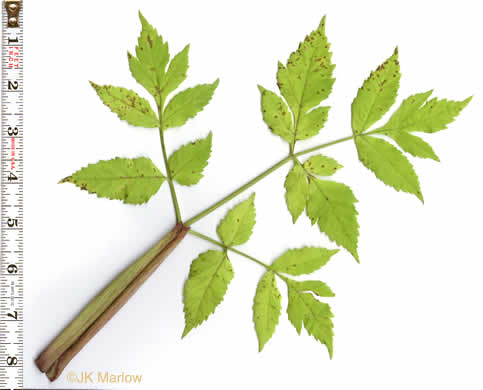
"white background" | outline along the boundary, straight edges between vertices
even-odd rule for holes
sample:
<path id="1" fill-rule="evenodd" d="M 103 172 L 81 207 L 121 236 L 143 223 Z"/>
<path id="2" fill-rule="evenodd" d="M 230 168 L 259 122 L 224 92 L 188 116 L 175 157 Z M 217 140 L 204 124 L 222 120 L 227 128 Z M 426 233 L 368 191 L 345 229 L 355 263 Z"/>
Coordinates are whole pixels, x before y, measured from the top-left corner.
<path id="1" fill-rule="evenodd" d="M 481 125 L 482 59 L 479 43 L 483 30 L 478 1 L 391 1 L 385 0 L 289 1 L 69 1 L 51 0 L 47 2 L 25 1 L 26 194 L 25 203 L 26 271 L 25 386 L 33 388 L 71 388 L 66 372 L 103 371 L 144 375 L 142 384 L 131 387 L 174 389 L 320 388 L 329 389 L 482 389 L 483 344 L 481 223 L 483 219 L 481 178 L 483 130 Z M 191 217 L 286 155 L 287 146 L 267 129 L 260 116 L 258 83 L 274 91 L 277 60 L 283 61 L 327 13 L 327 34 L 332 44 L 336 83 L 327 104 L 332 106 L 328 123 L 316 139 L 300 143 L 299 149 L 350 135 L 350 103 L 366 75 L 399 47 L 402 76 L 398 102 L 410 94 L 435 88 L 434 96 L 461 99 L 473 94 L 475 98 L 449 130 L 427 137 L 443 162 L 412 160 L 419 175 L 425 200 L 424 206 L 415 198 L 384 186 L 358 162 L 354 145 L 348 142 L 325 151 L 346 166 L 334 179 L 350 184 L 359 200 L 360 266 L 344 251 L 313 277 L 326 281 L 337 294 L 330 300 L 335 316 L 335 357 L 330 361 L 326 349 L 304 333 L 299 337 L 286 318 L 285 306 L 275 334 L 262 353 L 258 353 L 251 309 L 255 288 L 263 269 L 243 258 L 230 255 L 236 273 L 224 300 L 209 320 L 183 340 L 182 287 L 193 258 L 211 246 L 190 235 L 122 310 L 71 363 L 59 380 L 52 384 L 34 367 L 33 359 L 72 318 L 114 275 L 171 229 L 175 221 L 167 184 L 144 206 L 136 207 L 98 198 L 67 184 L 57 185 L 57 181 L 89 163 L 119 155 L 125 157 L 148 156 L 162 168 L 158 131 L 134 128 L 121 121 L 101 103 L 87 81 L 124 86 L 147 94 L 130 76 L 125 50 L 133 51 L 139 33 L 138 8 L 169 42 L 172 54 L 191 42 L 190 69 L 183 88 L 218 78 L 222 80 L 210 105 L 185 127 L 167 132 L 168 151 L 213 130 L 213 153 L 204 179 L 195 188 L 177 187 L 184 217 Z M 283 181 L 288 165 L 256 186 L 257 223 L 251 240 L 241 249 L 269 263 L 286 248 L 312 244 L 335 247 L 302 216 L 294 227 L 284 202 Z M 216 224 L 228 209 L 227 205 L 196 225 L 196 229 L 214 237 Z"/>

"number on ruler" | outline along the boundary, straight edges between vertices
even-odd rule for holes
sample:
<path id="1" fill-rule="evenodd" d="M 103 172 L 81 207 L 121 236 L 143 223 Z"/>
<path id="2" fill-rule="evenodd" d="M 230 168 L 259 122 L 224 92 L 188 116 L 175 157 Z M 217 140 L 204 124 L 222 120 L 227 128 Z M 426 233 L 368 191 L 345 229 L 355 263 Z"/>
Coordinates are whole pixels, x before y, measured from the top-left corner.
<path id="1" fill-rule="evenodd" d="M 7 175 L 7 180 L 10 181 L 8 182 L 13 181 L 18 179 L 16 175 L 14 174 L 12 173 L 14 172 L 10 172 L 8 176 Z"/>
<path id="2" fill-rule="evenodd" d="M 10 136 L 14 136 L 18 135 L 18 128 L 16 127 L 8 127 L 8 135 Z"/>
<path id="3" fill-rule="evenodd" d="M 17 90 L 18 88 L 18 83 L 17 81 L 11 82 L 13 81 L 8 81 L 8 89 L 11 90 Z"/>
<path id="4" fill-rule="evenodd" d="M 8 356 L 6 360 L 7 361 L 7 365 L 11 366 L 16 365 L 18 361 L 16 357 Z"/>
<path id="5" fill-rule="evenodd" d="M 18 320 L 18 312 L 16 311 L 14 311 L 12 315 L 12 313 L 7 313 L 7 316 L 16 319 L 14 320 Z"/>
<path id="6" fill-rule="evenodd" d="M 17 227 L 18 225 L 18 219 L 14 218 L 16 219 L 9 218 L 7 221 L 7 226 L 12 228 L 13 227 Z"/>
<path id="7" fill-rule="evenodd" d="M 18 37 L 14 38 L 8 38 L 8 43 L 9 45 L 13 43 L 18 43 Z"/>
<path id="8" fill-rule="evenodd" d="M 9 264 L 7 268 L 7 272 L 11 274 L 13 273 L 17 273 L 18 271 L 18 267 L 14 264 Z"/>

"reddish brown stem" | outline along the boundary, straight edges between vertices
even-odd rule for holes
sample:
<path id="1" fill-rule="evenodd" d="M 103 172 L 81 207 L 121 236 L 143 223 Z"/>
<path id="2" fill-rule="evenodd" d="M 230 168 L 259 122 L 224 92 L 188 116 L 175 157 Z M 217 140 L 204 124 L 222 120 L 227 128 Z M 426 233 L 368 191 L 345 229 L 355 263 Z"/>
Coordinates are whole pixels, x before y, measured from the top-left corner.
<path id="1" fill-rule="evenodd" d="M 57 379 L 67 365 L 76 355 L 103 327 L 126 303 L 157 268 L 182 240 L 190 228 L 178 223 L 174 229 L 170 232 L 170 239 L 160 248 L 160 252 L 147 264 L 127 286 L 99 316 L 93 321 L 91 325 L 56 358 L 56 349 L 52 347 L 54 343 L 48 346 L 39 356 L 36 361 L 38 368 L 46 374 L 51 381 Z"/>

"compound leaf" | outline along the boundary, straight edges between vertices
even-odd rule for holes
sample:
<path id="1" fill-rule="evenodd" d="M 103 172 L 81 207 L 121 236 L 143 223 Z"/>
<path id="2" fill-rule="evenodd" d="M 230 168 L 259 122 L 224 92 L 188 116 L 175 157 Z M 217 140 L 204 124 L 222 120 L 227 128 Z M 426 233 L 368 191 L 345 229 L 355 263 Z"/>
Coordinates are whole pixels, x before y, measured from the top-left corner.
<path id="1" fill-rule="evenodd" d="M 217 234 L 226 246 L 231 246 L 240 245 L 247 242 L 251 235 L 255 224 L 255 208 L 254 203 L 255 193 L 250 198 L 240 203 L 229 211 L 223 220 L 219 224 L 217 228 Z"/>
<path id="2" fill-rule="evenodd" d="M 298 218 L 306 207 L 308 192 L 308 184 L 306 175 L 301 165 L 297 162 L 295 162 L 293 167 L 288 173 L 284 184 L 286 191 L 285 196 L 287 207 L 292 216 L 293 223 L 295 223 Z"/>
<path id="3" fill-rule="evenodd" d="M 398 191 L 402 191 L 413 194 L 423 202 L 423 197 L 420 189 L 419 180 L 411 164 L 403 154 L 395 147 L 382 139 L 368 136 L 356 137 L 356 144 L 360 161 L 382 181 L 386 184 L 394 188 Z"/>
<path id="4" fill-rule="evenodd" d="M 314 155 L 305 162 L 303 166 L 306 170 L 316 175 L 323 176 L 330 176 L 334 174 L 338 170 L 343 167 L 337 161 L 329 157 L 321 155 Z"/>
<path id="5" fill-rule="evenodd" d="M 262 277 L 258 284 L 254 300 L 253 311 L 253 318 L 259 343 L 259 351 L 262 351 L 263 347 L 272 336 L 278 323 L 281 312 L 281 295 L 277 286 L 274 274 L 272 271 L 268 271 Z"/>
<path id="6" fill-rule="evenodd" d="M 151 25 L 147 21 L 139 11 L 139 15 L 142 26 L 142 30 L 136 48 L 136 57 L 128 52 L 128 59 L 131 72 L 136 81 L 144 87 L 159 103 L 160 97 L 160 87 L 165 74 L 165 69 L 169 59 L 169 54 L 168 43 L 163 41 L 163 39 Z"/>
<path id="7" fill-rule="evenodd" d="M 272 263 L 271 268 L 276 271 L 296 276 L 304 274 L 309 274 L 319 269 L 326 264 L 334 254 L 338 252 L 338 250 L 329 250 L 324 248 L 310 247 L 306 247 L 298 249 L 290 249 L 288 250 L 280 256 Z"/>
<path id="8" fill-rule="evenodd" d="M 400 72 L 397 47 L 393 55 L 390 57 L 374 71 L 370 74 L 369 78 L 365 80 L 362 86 L 358 91 L 357 95 L 352 104 L 352 127 L 354 134 L 359 134 L 366 130 L 383 116 L 395 102 L 399 88 Z"/>
<path id="9" fill-rule="evenodd" d="M 395 111 L 386 124 L 379 129 L 387 132 L 396 131 L 404 131 L 408 132 L 417 131 L 432 133 L 446 129 L 448 124 L 450 124 L 468 104 L 472 98 L 470 97 L 462 101 L 453 101 L 445 99 L 439 99 L 435 98 L 427 100 L 433 91 L 430 91 L 413 95 L 404 100 L 399 108 Z"/>
<path id="10" fill-rule="evenodd" d="M 148 101 L 140 96 L 135 92 L 121 87 L 116 87 L 109 85 L 101 86 L 91 82 L 92 87 L 94 88 L 104 104 L 108 106 L 112 112 L 116 113 L 121 120 L 125 120 L 130 124 L 134 126 L 149 128 L 154 128 L 159 126 L 159 122 Z"/>
<path id="11" fill-rule="evenodd" d="M 122 200 L 125 204 L 142 204 L 146 202 L 157 192 L 164 181 L 165 177 L 153 163 L 150 159 L 143 157 L 133 159 L 123 158 L 117 158 L 110 160 L 103 160 L 94 164 L 90 164 L 60 181 L 60 183 L 72 183 L 82 189 L 95 194 L 99 197 Z"/>
<path id="12" fill-rule="evenodd" d="M 401 149 L 410 154 L 416 157 L 424 158 L 428 158 L 432 159 L 436 161 L 440 161 L 438 157 L 435 153 L 430 145 L 425 141 L 419 137 L 405 131 L 390 131 L 384 134 L 391 138 L 398 144 Z"/>
<path id="13" fill-rule="evenodd" d="M 317 29 L 311 32 L 299 46 L 297 50 L 291 54 L 285 66 L 279 63 L 277 77 L 278 85 L 282 95 L 285 99 L 290 107 L 294 115 L 295 123 L 299 123 L 299 117 L 311 109 L 318 105 L 329 96 L 335 79 L 332 78 L 332 74 L 335 67 L 331 61 L 330 45 L 325 34 L 325 16 L 321 21 Z"/>
<path id="14" fill-rule="evenodd" d="M 190 186 L 198 183 L 203 176 L 202 172 L 207 165 L 211 153 L 212 139 L 212 133 L 210 132 L 207 137 L 184 145 L 174 152 L 170 157 L 168 163 L 170 169 L 171 177 L 180 184 Z"/>
<path id="15" fill-rule="evenodd" d="M 325 233 L 330 239 L 350 252 L 357 261 L 359 261 L 357 252 L 358 232 L 357 212 L 355 206 L 357 200 L 349 187 L 341 183 L 323 180 L 312 177 L 309 180 L 309 193 L 306 212 L 313 223 L 317 222 L 321 232 Z"/>
<path id="16" fill-rule="evenodd" d="M 181 91 L 170 100 L 163 113 L 162 128 L 165 129 L 182 126 L 188 119 L 193 118 L 209 103 L 219 83 L 218 79 L 211 84 L 201 84 L 191 88 Z"/>
<path id="17" fill-rule="evenodd" d="M 191 330 L 199 325 L 204 321 L 212 314 L 223 299 L 229 284 L 233 277 L 234 273 L 231 263 L 225 253 L 220 251 L 210 250 L 201 254 L 192 262 L 188 278 L 184 286 L 184 301 L 185 327 L 182 337 L 186 336 Z"/>
<path id="18" fill-rule="evenodd" d="M 275 93 L 260 86 L 259 87 L 261 94 L 261 104 L 263 119 L 271 131 L 275 134 L 279 136 L 290 144 L 294 144 L 294 132 L 291 113 L 290 115 L 288 108 L 284 101 Z"/>

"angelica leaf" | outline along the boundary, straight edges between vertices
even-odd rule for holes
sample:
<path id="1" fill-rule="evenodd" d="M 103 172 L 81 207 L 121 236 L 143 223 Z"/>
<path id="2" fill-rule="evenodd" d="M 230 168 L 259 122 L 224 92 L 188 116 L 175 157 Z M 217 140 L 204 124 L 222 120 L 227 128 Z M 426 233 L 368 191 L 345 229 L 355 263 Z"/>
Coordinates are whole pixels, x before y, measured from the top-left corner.
<path id="1" fill-rule="evenodd" d="M 259 351 L 262 351 L 263 347 L 272 336 L 278 323 L 281 312 L 281 295 L 277 286 L 274 274 L 272 271 L 268 271 L 263 276 L 259 282 L 257 288 L 253 306 L 253 318 L 259 343 Z"/>
<path id="2" fill-rule="evenodd" d="M 427 100 L 433 91 L 430 91 L 413 95 L 404 100 L 399 108 L 395 111 L 386 124 L 379 129 L 380 130 L 388 133 L 394 131 L 404 131 L 408 132 L 417 131 L 432 133 L 446 129 L 448 124 L 451 123 L 468 104 L 472 98 L 468 98 L 462 101 L 453 101 L 445 99 L 434 98 L 430 100 Z"/>
<path id="3" fill-rule="evenodd" d="M 148 201 L 159 189 L 166 178 L 152 162 L 149 158 L 141 157 L 135 159 L 121 158 L 117 158 L 110 160 L 104 160 L 91 164 L 77 171 L 70 176 L 63 179 L 60 183 L 70 183 L 74 184 L 80 188 L 103 198 L 122 200 L 125 204 L 142 204 Z"/>
<path id="4" fill-rule="evenodd" d="M 398 191 L 402 191 L 413 194 L 423 202 L 423 197 L 421 191 L 418 178 L 411 164 L 405 156 L 395 147 L 382 139 L 369 136 L 356 137 L 356 144 L 360 161 L 382 181 L 386 184 L 394 188 Z"/>
<path id="5" fill-rule="evenodd" d="M 275 134 L 279 136 L 290 144 L 294 144 L 294 131 L 291 114 L 289 113 L 288 108 L 284 101 L 275 93 L 259 86 L 259 88 L 261 95 L 261 104 L 263 119 L 271 131 Z"/>
<path id="6" fill-rule="evenodd" d="M 325 34 L 325 16 L 321 21 L 317 29 L 311 32 L 299 46 L 297 50 L 291 54 L 285 66 L 279 62 L 277 76 L 278 85 L 282 95 L 285 99 L 293 112 L 296 124 L 299 121 L 299 117 L 303 116 L 306 112 L 318 105 L 329 96 L 335 79 L 332 78 L 332 74 L 335 67 L 331 61 L 330 45 Z"/>
<path id="7" fill-rule="evenodd" d="M 303 167 L 308 171 L 316 175 L 323 176 L 330 176 L 334 174 L 338 170 L 343 167 L 337 161 L 329 157 L 321 155 L 314 155 L 304 162 Z"/>
<path id="8" fill-rule="evenodd" d="M 430 145 L 425 141 L 419 137 L 405 131 L 390 131 L 384 134 L 391 138 L 398 144 L 401 149 L 410 154 L 416 157 L 424 158 L 428 158 L 432 159 L 436 161 L 440 161 L 438 157 L 435 153 Z"/>
<path id="9" fill-rule="evenodd" d="M 317 222 L 321 232 L 325 233 L 330 239 L 350 252 L 357 261 L 359 261 L 357 250 L 358 237 L 359 233 L 358 231 L 357 212 L 355 206 L 357 200 L 349 187 L 341 183 L 323 180 L 312 177 L 309 180 L 309 192 L 306 211 L 308 216 L 313 223 Z"/>
<path id="10" fill-rule="evenodd" d="M 296 140 L 303 140 L 308 139 L 318 134 L 323 127 L 328 118 L 329 107 L 318 107 L 303 115 L 299 121 L 297 130 L 296 135 Z"/>
<path id="11" fill-rule="evenodd" d="M 101 86 L 91 82 L 92 87 L 94 88 L 104 104 L 108 106 L 112 112 L 116 113 L 121 120 L 125 120 L 130 124 L 134 126 L 150 128 L 158 127 L 159 123 L 158 119 L 147 100 L 141 97 L 135 92 L 125 88 L 108 85 Z"/>
<path id="12" fill-rule="evenodd" d="M 292 216 L 293 223 L 295 223 L 298 218 L 306 207 L 308 192 L 308 184 L 306 175 L 301 165 L 297 162 L 295 162 L 293 167 L 287 175 L 284 185 L 286 190 L 285 196 L 287 207 Z"/>
<path id="13" fill-rule="evenodd" d="M 233 246 L 240 245 L 248 241 L 252 233 L 255 222 L 255 208 L 254 203 L 255 193 L 250 198 L 240 203 L 231 209 L 219 224 L 217 228 L 217 234 L 226 246 Z"/>
<path id="14" fill-rule="evenodd" d="M 201 84 L 191 88 L 181 91 L 172 98 L 167 105 L 163 113 L 162 128 L 165 129 L 182 126 L 188 119 L 193 118 L 209 103 L 219 82 L 218 78 L 216 81 L 211 84 Z"/>
<path id="15" fill-rule="evenodd" d="M 366 130 L 383 116 L 395 102 L 399 88 L 400 72 L 397 47 L 393 55 L 390 57 L 374 71 L 370 74 L 369 78 L 365 80 L 362 86 L 358 91 L 357 95 L 352 104 L 352 127 L 354 134 L 359 134 Z"/>
<path id="16" fill-rule="evenodd" d="M 204 321 L 212 314 L 223 299 L 229 284 L 233 277 L 234 273 L 232 266 L 225 252 L 210 250 L 201 254 L 192 262 L 188 278 L 185 283 L 183 296 L 185 319 L 185 327 L 182 337 L 186 336 L 191 330 L 199 325 Z"/>
<path id="17" fill-rule="evenodd" d="M 136 57 L 128 52 L 128 59 L 131 72 L 136 81 L 144 87 L 159 103 L 160 95 L 160 87 L 165 74 L 165 69 L 169 59 L 169 54 L 168 43 L 163 41 L 163 39 L 157 32 L 148 22 L 139 11 L 139 16 L 142 26 L 142 30 L 138 40 L 138 44 L 136 47 Z"/>
<path id="18" fill-rule="evenodd" d="M 198 183 L 203 176 L 202 172 L 207 165 L 211 153 L 212 139 L 212 133 L 210 132 L 207 137 L 184 145 L 174 152 L 170 157 L 168 163 L 172 179 L 176 181 L 180 184 L 189 186 Z"/>
<path id="19" fill-rule="evenodd" d="M 278 272 L 289 274 L 295 276 L 305 274 L 309 274 L 319 269 L 326 264 L 334 254 L 338 252 L 338 250 L 329 250 L 324 248 L 310 247 L 305 247 L 298 249 L 290 249 L 285 252 L 274 261 L 271 266 L 272 269 Z"/>
<path id="20" fill-rule="evenodd" d="M 335 295 L 328 285 L 321 281 L 315 280 L 299 281 L 295 281 L 291 280 L 291 286 L 300 292 L 304 292 L 309 291 L 321 297 L 334 297 Z"/>
<path id="21" fill-rule="evenodd" d="M 165 98 L 173 91 L 185 80 L 187 76 L 188 64 L 188 60 L 189 44 L 184 49 L 174 56 L 170 63 L 164 79 L 160 89 L 161 96 Z"/>

